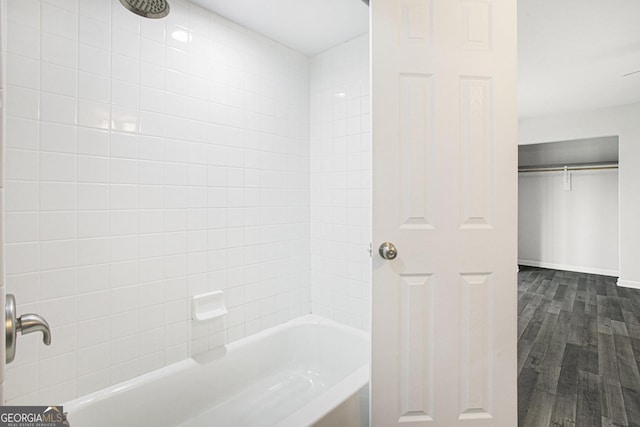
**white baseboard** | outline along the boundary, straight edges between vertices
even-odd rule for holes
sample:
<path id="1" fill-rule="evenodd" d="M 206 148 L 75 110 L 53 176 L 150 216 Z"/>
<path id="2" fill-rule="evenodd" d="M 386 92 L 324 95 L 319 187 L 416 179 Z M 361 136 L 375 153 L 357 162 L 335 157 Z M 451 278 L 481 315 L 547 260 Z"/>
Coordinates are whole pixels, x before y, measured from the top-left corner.
<path id="1" fill-rule="evenodd" d="M 521 265 L 544 268 L 558 270 L 578 272 L 590 274 L 594 274 L 607 276 L 618 277 L 619 273 L 617 270 L 613 270 L 590 267 L 568 265 L 528 260 L 519 259 L 518 262 Z M 639 287 L 640 283 L 636 282 Z"/>
<path id="2" fill-rule="evenodd" d="M 640 282 L 636 281 L 624 280 L 618 279 L 617 284 L 617 286 L 630 288 L 639 289 L 640 289 Z"/>

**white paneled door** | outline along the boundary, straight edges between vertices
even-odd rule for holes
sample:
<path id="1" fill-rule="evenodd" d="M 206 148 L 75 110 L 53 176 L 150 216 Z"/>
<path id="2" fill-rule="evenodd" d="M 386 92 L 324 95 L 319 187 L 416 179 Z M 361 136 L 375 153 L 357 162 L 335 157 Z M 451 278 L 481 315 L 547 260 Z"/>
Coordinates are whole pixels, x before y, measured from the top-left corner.
<path id="1" fill-rule="evenodd" d="M 373 219 L 372 423 L 373 427 L 408 426 L 517 426 L 516 314 L 517 302 L 517 120 L 516 92 L 517 68 L 516 0 L 371 0 L 372 21 Z M 393 243 L 399 253 L 394 260 L 383 260 L 377 249 L 385 240 Z"/>

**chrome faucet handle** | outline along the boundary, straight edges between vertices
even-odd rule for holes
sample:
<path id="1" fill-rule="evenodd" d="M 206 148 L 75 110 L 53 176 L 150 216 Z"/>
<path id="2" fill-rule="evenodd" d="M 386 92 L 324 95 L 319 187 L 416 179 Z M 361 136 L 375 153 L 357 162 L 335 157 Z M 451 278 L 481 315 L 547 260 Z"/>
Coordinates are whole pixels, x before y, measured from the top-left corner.
<path id="1" fill-rule="evenodd" d="M 6 364 L 11 362 L 15 359 L 17 331 L 23 335 L 34 332 L 41 331 L 43 334 L 43 343 L 50 346 L 51 338 L 50 327 L 44 318 L 36 314 L 24 314 L 16 319 L 15 298 L 12 294 L 6 294 L 5 311 L 6 343 Z"/>

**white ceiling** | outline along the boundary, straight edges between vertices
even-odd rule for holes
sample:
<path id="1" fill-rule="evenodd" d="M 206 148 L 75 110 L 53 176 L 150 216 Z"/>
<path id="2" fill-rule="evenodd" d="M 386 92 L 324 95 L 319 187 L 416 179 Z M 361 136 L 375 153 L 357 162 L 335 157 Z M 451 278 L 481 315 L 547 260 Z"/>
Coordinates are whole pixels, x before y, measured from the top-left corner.
<path id="1" fill-rule="evenodd" d="M 640 72 L 624 77 L 625 74 L 640 70 L 640 0 L 518 0 L 519 61 L 519 117 L 527 117 L 593 109 L 640 102 Z"/>
<path id="2" fill-rule="evenodd" d="M 201 6 L 296 50 L 305 54 L 311 56 L 368 32 L 368 6 L 360 0 L 190 0 Z"/>
<path id="3" fill-rule="evenodd" d="M 640 0 L 518 0 L 519 74 L 519 117 L 527 117 L 593 109 L 640 102 Z M 311 56 L 368 31 L 368 7 L 360 0 L 190 0 L 200 5 L 283 44 Z"/>

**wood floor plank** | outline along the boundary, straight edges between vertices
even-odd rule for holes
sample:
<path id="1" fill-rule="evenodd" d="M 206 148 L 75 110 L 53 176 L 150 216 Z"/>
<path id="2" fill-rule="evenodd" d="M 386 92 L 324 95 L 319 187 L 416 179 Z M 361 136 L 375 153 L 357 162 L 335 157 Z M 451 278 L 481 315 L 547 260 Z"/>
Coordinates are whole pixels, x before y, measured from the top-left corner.
<path id="1" fill-rule="evenodd" d="M 549 347 L 549 342 L 551 339 L 556 322 L 558 318 L 558 315 L 547 313 L 543 320 L 537 335 L 533 341 L 533 345 L 529 353 L 526 365 L 540 372 L 545 356 Z"/>
<path id="2" fill-rule="evenodd" d="M 558 319 L 556 322 L 556 326 L 554 329 L 553 335 L 551 339 L 553 344 L 562 342 L 564 347 L 564 344 L 566 344 L 570 321 L 571 315 L 569 312 L 563 311 L 558 315 Z"/>
<path id="3" fill-rule="evenodd" d="M 625 336 L 614 334 L 614 340 L 619 376 L 621 386 L 631 390 L 640 391 L 640 372 L 634 354 L 630 339 Z"/>
<path id="4" fill-rule="evenodd" d="M 556 394 L 550 425 L 557 426 L 571 426 L 575 425 L 576 405 L 577 395 L 573 396 L 557 396 Z"/>
<path id="5" fill-rule="evenodd" d="M 563 309 L 571 312 L 574 311 L 574 304 L 576 300 L 577 294 L 577 287 L 578 283 L 577 279 L 573 276 L 569 276 L 570 279 L 567 282 L 567 291 L 564 299 L 565 305 L 564 303 Z M 584 301 L 581 301 L 583 305 L 584 307 Z"/>
<path id="6" fill-rule="evenodd" d="M 580 350 L 578 365 L 578 370 L 598 375 L 599 372 L 598 355 L 597 351 L 592 350 L 582 347 Z"/>
<path id="7" fill-rule="evenodd" d="M 630 292 L 634 292 L 624 288 L 618 288 L 618 294 L 621 299 L 621 303 L 623 312 L 623 317 L 624 315 L 626 323 L 633 323 L 637 322 L 637 318 L 635 321 L 625 316 L 625 312 L 634 316 L 635 317 L 634 312 L 635 314 L 635 308 L 631 296 Z"/>
<path id="8" fill-rule="evenodd" d="M 553 314 L 559 314 L 562 310 L 563 305 L 563 301 L 553 299 L 550 304 L 548 311 L 549 312 Z"/>
<path id="9" fill-rule="evenodd" d="M 587 295 L 586 304 L 596 306 L 597 304 L 597 293 L 595 277 L 594 279 L 591 275 L 587 280 L 587 284 L 586 291 Z"/>
<path id="10" fill-rule="evenodd" d="M 583 301 L 575 301 L 573 305 L 574 309 L 571 313 L 571 317 L 569 331 L 567 339 L 567 342 L 573 344 L 580 346 L 583 342 L 585 333 L 585 312 L 584 314 L 585 305 Z"/>
<path id="11" fill-rule="evenodd" d="M 530 406 L 531 399 L 533 395 L 538 377 L 538 372 L 530 368 L 523 368 L 518 377 L 518 411 L 519 425 L 523 425 L 524 422 L 530 407 L 534 410 L 536 410 L 534 407 Z"/>
<path id="12" fill-rule="evenodd" d="M 614 340 L 613 335 L 610 334 L 600 333 L 599 338 L 598 352 L 599 358 L 598 360 L 599 364 L 599 374 L 603 376 L 603 380 L 611 383 L 620 384 Z"/>
<path id="13" fill-rule="evenodd" d="M 551 393 L 536 388 L 531 398 L 529 405 L 537 410 L 533 411 L 529 411 L 522 425 L 525 427 L 531 427 L 546 426 L 550 424 L 554 404 L 555 402 L 555 396 Z"/>
<path id="14" fill-rule="evenodd" d="M 620 298 L 616 296 L 611 296 L 613 297 L 608 297 L 609 309 L 609 315 L 612 321 L 624 322 L 624 318 L 622 312 L 622 307 L 620 302 Z"/>
<path id="15" fill-rule="evenodd" d="M 578 391 L 576 413 L 576 425 L 582 426 L 599 427 L 602 422 L 601 418 L 600 393 L 600 378 L 595 374 L 589 372 L 579 371 Z"/>
<path id="16" fill-rule="evenodd" d="M 597 295 L 597 307 L 598 327 L 598 331 L 602 333 L 606 333 L 611 334 L 611 326 L 610 324 L 611 320 L 609 314 L 608 298 L 605 296 Z"/>
<path id="17" fill-rule="evenodd" d="M 630 426 L 640 426 L 640 391 L 628 389 L 623 387 L 622 390 L 626 411 L 627 418 Z"/>
<path id="18" fill-rule="evenodd" d="M 553 299 L 561 282 L 561 280 L 559 276 L 554 276 L 552 280 L 550 281 L 549 285 L 544 294 L 544 297 L 547 298 Z"/>
<path id="19" fill-rule="evenodd" d="M 611 320 L 611 330 L 614 335 L 626 336 L 628 337 L 629 335 L 626 323 L 622 321 Z"/>
<path id="20" fill-rule="evenodd" d="M 606 418 L 616 425 L 628 426 L 628 424 L 622 391 L 622 389 L 619 383 L 605 381 L 601 381 L 601 405 L 602 416 Z"/>
<path id="21" fill-rule="evenodd" d="M 518 374 L 520 375 L 528 359 L 531 350 L 533 346 L 533 342 L 524 339 L 520 339 L 518 345 L 518 363 L 517 361 L 518 369 Z"/>
<path id="22" fill-rule="evenodd" d="M 585 302 L 585 315 L 597 317 L 597 308 L 596 297 L 594 294 L 593 299 L 593 304 L 588 298 Z"/>
<path id="23" fill-rule="evenodd" d="M 518 301 L 518 317 L 522 316 L 524 310 L 528 304 L 531 300 L 533 296 L 531 293 L 527 292 L 519 292 Z"/>
<path id="24" fill-rule="evenodd" d="M 640 338 L 630 337 L 630 339 L 632 347 L 634 353 L 634 357 L 638 366 L 639 370 L 640 368 Z"/>
<path id="25" fill-rule="evenodd" d="M 601 277 L 595 277 L 597 289 L 596 291 L 598 296 L 606 296 L 607 294 L 606 288 L 606 284 L 603 278 Z"/>
<path id="26" fill-rule="evenodd" d="M 543 299 L 543 296 L 535 293 L 529 301 L 526 306 L 523 310 L 521 316 L 522 317 L 531 319 L 536 311 L 538 307 L 538 306 Z"/>
<path id="27" fill-rule="evenodd" d="M 540 371 L 537 388 L 556 394 L 557 390 L 557 386 L 562 364 L 566 343 L 566 339 L 569 321 L 569 313 L 565 312 L 561 312 L 555 325 L 551 339 L 547 344 L 548 345 Z"/>
<path id="28" fill-rule="evenodd" d="M 578 363 L 580 351 L 580 346 L 567 342 L 563 357 L 561 370 L 558 382 L 557 393 L 558 396 L 569 396 L 573 395 L 577 392 L 578 376 Z"/>
<path id="29" fill-rule="evenodd" d="M 636 316 L 635 312 L 631 311 L 634 309 L 631 309 L 623 308 L 622 312 L 623 314 L 624 321 L 627 325 L 640 326 L 640 321 L 639 321 L 637 316 Z M 627 298 L 626 301 L 630 301 Z"/>
<path id="30" fill-rule="evenodd" d="M 585 315 L 584 329 L 583 340 L 583 347 L 587 348 L 588 350 L 597 352 L 598 344 L 598 332 L 597 315 Z"/>
<path id="31" fill-rule="evenodd" d="M 558 382 L 560 375 L 561 370 L 561 366 L 555 366 L 543 364 L 542 368 L 539 373 L 536 388 L 537 389 L 556 395 Z M 546 364 L 546 358 L 545 361 Z"/>
<path id="32" fill-rule="evenodd" d="M 518 322 L 517 326 L 518 334 L 518 340 L 522 339 L 522 335 L 531 321 L 531 318 L 518 317 Z"/>
<path id="33" fill-rule="evenodd" d="M 554 295 L 553 299 L 557 301 L 564 301 L 565 296 L 567 292 L 568 286 L 565 284 L 559 284 Z"/>

